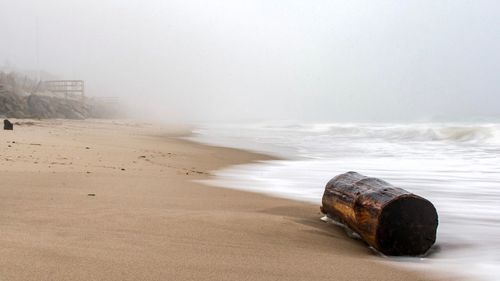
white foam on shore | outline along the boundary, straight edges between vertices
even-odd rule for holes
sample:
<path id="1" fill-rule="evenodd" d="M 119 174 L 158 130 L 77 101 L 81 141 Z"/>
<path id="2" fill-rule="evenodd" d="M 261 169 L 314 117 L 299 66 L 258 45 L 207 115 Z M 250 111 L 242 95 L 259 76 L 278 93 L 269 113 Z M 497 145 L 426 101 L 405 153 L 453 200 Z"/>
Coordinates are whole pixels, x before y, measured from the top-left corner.
<path id="1" fill-rule="evenodd" d="M 273 154 L 296 160 L 266 161 L 254 164 L 238 165 L 214 172 L 215 178 L 204 183 L 309 202 L 320 205 L 325 183 L 335 175 L 351 170 L 357 171 L 363 174 L 380 178 L 431 200 L 438 210 L 440 222 L 436 246 L 427 258 L 411 258 L 387 259 L 400 265 L 451 270 L 487 280 L 497 280 L 500 273 L 500 163 L 500 124 L 292 124 L 262 124 L 202 126 L 196 131 L 195 140 L 211 144 L 228 146 Z"/>

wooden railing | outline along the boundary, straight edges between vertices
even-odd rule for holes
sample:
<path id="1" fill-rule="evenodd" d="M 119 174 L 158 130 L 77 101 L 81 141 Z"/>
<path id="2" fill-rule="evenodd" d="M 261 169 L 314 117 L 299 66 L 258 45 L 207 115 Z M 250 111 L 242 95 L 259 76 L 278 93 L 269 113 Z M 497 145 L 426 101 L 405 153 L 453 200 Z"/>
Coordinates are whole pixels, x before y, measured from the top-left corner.
<path id="1" fill-rule="evenodd" d="M 51 80 L 47 81 L 43 81 L 42 85 L 43 89 L 49 91 L 53 93 L 59 97 L 63 97 L 67 99 L 80 99 L 83 101 L 85 98 L 85 86 L 83 80 Z"/>

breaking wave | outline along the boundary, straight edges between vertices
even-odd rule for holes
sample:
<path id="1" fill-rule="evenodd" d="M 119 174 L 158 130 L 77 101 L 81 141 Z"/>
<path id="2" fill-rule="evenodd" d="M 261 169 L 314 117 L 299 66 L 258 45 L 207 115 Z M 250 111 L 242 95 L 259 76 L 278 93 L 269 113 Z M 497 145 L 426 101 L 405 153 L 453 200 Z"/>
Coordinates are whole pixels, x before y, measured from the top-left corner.
<path id="1" fill-rule="evenodd" d="M 288 124 L 284 126 L 280 126 L 276 124 L 270 125 L 262 125 L 260 129 L 271 130 L 298 131 L 318 135 L 329 135 L 333 137 L 360 138 L 381 139 L 399 141 L 444 141 L 467 142 L 500 142 L 500 124 L 438 124 L 434 123 L 400 124 L 366 124 L 350 123 L 346 124 L 328 123 L 322 124 Z"/>

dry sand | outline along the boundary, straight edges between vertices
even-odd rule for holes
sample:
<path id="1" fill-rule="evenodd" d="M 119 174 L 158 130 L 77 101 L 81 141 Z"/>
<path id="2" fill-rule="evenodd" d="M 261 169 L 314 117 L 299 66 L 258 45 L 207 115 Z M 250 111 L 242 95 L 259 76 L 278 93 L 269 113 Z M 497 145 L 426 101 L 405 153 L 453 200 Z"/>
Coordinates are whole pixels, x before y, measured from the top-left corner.
<path id="1" fill-rule="evenodd" d="M 228 189 L 208 187 L 190 181 L 209 177 L 211 171 L 227 165 L 250 162 L 269 157 L 237 150 L 200 145 L 174 138 L 187 130 L 180 128 L 167 130 L 145 124 L 93 120 L 95 121 L 36 121 L 32 124 L 17 125 L 14 131 L 0 131 L 0 280 L 431 280 L 430 276 L 405 271 L 385 265 L 362 243 L 348 238 L 339 228 L 321 222 L 318 206 Z"/>

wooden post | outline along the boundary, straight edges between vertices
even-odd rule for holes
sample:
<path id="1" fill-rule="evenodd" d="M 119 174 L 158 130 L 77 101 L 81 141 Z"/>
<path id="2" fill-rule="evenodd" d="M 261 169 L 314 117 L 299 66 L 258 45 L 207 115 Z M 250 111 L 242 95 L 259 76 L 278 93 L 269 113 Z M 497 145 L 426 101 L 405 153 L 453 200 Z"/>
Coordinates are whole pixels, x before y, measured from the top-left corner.
<path id="1" fill-rule="evenodd" d="M 438 216 L 435 208 L 432 203 L 421 197 L 394 186 L 380 179 L 367 177 L 355 172 L 349 172 L 335 177 L 327 183 L 323 197 L 321 211 L 329 217 L 345 225 L 358 234 L 367 243 L 382 253 L 388 255 L 408 255 L 412 256 L 425 254 L 435 242 L 438 223 Z"/>

